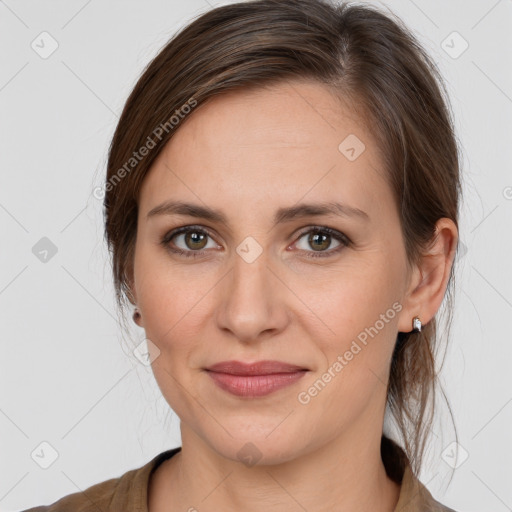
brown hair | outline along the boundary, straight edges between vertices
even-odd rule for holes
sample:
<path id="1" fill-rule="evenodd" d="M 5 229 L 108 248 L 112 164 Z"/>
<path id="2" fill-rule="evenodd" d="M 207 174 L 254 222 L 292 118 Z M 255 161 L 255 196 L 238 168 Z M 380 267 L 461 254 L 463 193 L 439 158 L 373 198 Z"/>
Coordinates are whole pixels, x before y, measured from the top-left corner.
<path id="1" fill-rule="evenodd" d="M 175 132 L 185 114 L 216 95 L 240 88 L 260 87 L 288 80 L 311 79 L 328 86 L 344 101 L 352 104 L 377 141 L 401 216 L 401 226 L 409 264 L 416 262 L 435 234 L 436 220 L 446 217 L 457 223 L 460 190 L 459 155 L 445 86 L 437 67 L 396 15 L 383 13 L 373 7 L 331 3 L 326 0 L 253 0 L 219 7 L 203 14 L 178 32 L 146 67 L 126 102 L 110 146 L 104 199 L 105 235 L 112 258 L 114 282 L 118 305 L 122 311 L 127 299 L 133 304 L 131 289 L 138 209 L 138 194 L 145 176 L 156 157 Z M 435 317 L 418 333 L 398 333 L 391 365 L 387 403 L 399 429 L 406 453 L 415 472 L 419 472 L 434 413 L 435 392 L 438 381 L 435 365 L 437 342 Z M 452 321 L 453 264 L 446 296 L 448 303 L 448 331 Z"/>

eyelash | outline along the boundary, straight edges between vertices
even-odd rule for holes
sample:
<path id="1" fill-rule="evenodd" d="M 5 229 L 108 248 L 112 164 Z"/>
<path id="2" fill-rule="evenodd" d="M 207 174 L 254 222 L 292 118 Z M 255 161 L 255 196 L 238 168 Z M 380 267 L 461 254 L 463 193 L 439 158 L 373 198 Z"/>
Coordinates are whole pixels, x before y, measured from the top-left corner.
<path id="1" fill-rule="evenodd" d="M 308 258 L 329 257 L 337 254 L 351 243 L 350 239 L 343 234 L 337 231 L 327 227 L 316 226 L 312 226 L 298 234 L 298 240 L 300 240 L 304 235 L 312 232 L 316 234 L 322 233 L 327 234 L 340 242 L 340 246 L 333 250 L 327 251 L 303 251 L 307 253 L 313 253 L 307 255 Z M 196 251 L 171 248 L 169 242 L 176 236 L 180 234 L 194 232 L 207 235 L 211 238 L 213 238 L 209 232 L 203 228 L 191 225 L 176 229 L 166 234 L 161 241 L 161 245 L 168 250 L 176 254 L 186 257 L 192 257 L 194 258 L 202 256 L 205 251 Z"/>

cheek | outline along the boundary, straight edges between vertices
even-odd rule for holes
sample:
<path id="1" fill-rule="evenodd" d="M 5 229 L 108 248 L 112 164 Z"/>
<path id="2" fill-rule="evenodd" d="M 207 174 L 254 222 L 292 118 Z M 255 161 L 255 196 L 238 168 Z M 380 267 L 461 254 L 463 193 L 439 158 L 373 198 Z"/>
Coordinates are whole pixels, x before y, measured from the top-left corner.
<path id="1" fill-rule="evenodd" d="M 379 281 L 375 272 L 374 279 L 366 279 L 373 275 L 367 272 L 365 278 L 353 272 L 350 277 L 338 281 L 316 301 L 316 308 L 312 307 L 335 334 L 322 329 L 322 334 L 313 338 L 322 356 L 323 363 L 307 383 L 301 388 L 301 400 L 311 400 L 307 407 L 312 414 L 325 414 L 331 418 L 333 427 L 357 417 L 369 403 L 376 403 L 385 399 L 391 357 L 396 337 L 398 314 L 401 309 L 400 303 L 394 299 L 388 282 L 389 276 Z M 314 335 L 313 329 L 309 328 L 309 334 Z"/>
<path id="2" fill-rule="evenodd" d="M 337 271 L 330 271 L 322 275 L 318 273 L 305 282 L 314 282 L 314 286 L 308 283 L 304 301 L 324 324 L 328 326 L 334 339 L 353 337 L 379 320 L 381 314 L 385 315 L 387 311 L 399 297 L 399 292 L 394 270 L 391 264 L 381 261 L 372 260 L 368 258 L 366 262 L 361 261 L 356 264 L 348 265 Z M 392 321 L 395 316 L 391 310 Z"/>
<path id="3" fill-rule="evenodd" d="M 368 258 L 364 264 L 362 255 L 359 263 L 329 276 L 329 279 L 321 280 L 315 293 L 308 295 L 308 304 L 311 308 L 329 329 L 317 330 L 316 343 L 323 354 L 323 366 L 318 373 L 328 372 L 324 379 L 334 382 L 328 385 L 333 392 L 325 395 L 326 402 L 335 401 L 340 394 L 347 400 L 355 400 L 364 402 L 377 387 L 385 386 L 393 349 L 395 343 L 399 313 L 402 309 L 398 287 L 399 265 L 386 258 Z"/>
<path id="4" fill-rule="evenodd" d="M 204 266 L 188 263 L 174 262 L 161 247 L 151 247 L 149 243 L 141 243 L 136 250 L 134 265 L 136 294 L 143 313 L 146 332 L 152 334 L 156 341 L 164 342 L 169 337 L 185 340 L 186 336 L 183 332 L 179 337 L 176 333 L 187 329 L 187 325 L 193 324 L 204 310 L 203 301 L 217 280 L 215 275 Z"/>

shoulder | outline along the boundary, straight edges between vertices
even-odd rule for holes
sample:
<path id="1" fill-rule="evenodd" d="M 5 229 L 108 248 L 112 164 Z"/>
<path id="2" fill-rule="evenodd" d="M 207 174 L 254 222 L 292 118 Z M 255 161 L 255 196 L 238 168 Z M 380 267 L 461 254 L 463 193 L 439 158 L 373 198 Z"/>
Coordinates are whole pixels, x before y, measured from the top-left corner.
<path id="1" fill-rule="evenodd" d="M 25 510 L 21 512 L 96 512 L 100 510 L 104 512 L 136 512 L 147 510 L 147 493 L 148 485 L 151 474 L 159 464 L 178 452 L 182 448 L 175 448 L 161 453 L 157 455 L 142 467 L 128 471 L 119 477 L 110 479 L 93 485 L 82 491 L 67 495 L 50 505 L 36 507 Z"/>
<path id="2" fill-rule="evenodd" d="M 392 439 L 383 436 L 381 442 L 381 454 L 388 476 L 401 485 L 400 490 L 399 499 L 393 512 L 458 512 L 436 501 L 431 493 L 423 483 L 417 478 L 412 469 L 409 461 L 403 449 Z"/>
<path id="3" fill-rule="evenodd" d="M 97 510 L 108 510 L 108 505 L 111 501 L 121 480 L 132 480 L 131 470 L 120 477 L 95 484 L 82 491 L 65 496 L 54 503 L 50 505 L 31 508 L 22 512 L 62 512 L 66 511 L 83 512 Z"/>
<path id="4" fill-rule="evenodd" d="M 413 511 L 422 512 L 458 512 L 444 505 L 435 499 L 423 483 L 414 475 L 410 466 L 408 465 L 405 470 L 402 483 L 402 489 L 399 501 L 394 512 L 409 512 Z"/>

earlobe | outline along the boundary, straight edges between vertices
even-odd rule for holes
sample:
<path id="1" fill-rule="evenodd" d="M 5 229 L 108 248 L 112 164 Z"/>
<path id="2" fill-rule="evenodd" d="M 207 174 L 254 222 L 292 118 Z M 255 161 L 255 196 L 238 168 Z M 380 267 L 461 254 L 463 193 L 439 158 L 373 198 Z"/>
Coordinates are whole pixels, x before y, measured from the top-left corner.
<path id="1" fill-rule="evenodd" d="M 139 310 L 136 306 L 133 313 L 133 321 L 140 327 L 142 327 L 141 322 L 141 315 Z"/>
<path id="2" fill-rule="evenodd" d="M 422 323 L 419 317 L 414 317 L 412 323 L 412 331 L 415 332 L 421 332 L 422 328 Z"/>
<path id="3" fill-rule="evenodd" d="M 458 236 L 458 231 L 454 222 L 446 217 L 438 220 L 434 237 L 426 252 L 422 255 L 421 259 L 414 271 L 401 315 L 398 328 L 400 332 L 410 332 L 413 328 L 411 321 L 414 317 L 418 317 L 424 326 L 434 317 L 440 306 L 445 294 L 453 262 Z"/>
<path id="4" fill-rule="evenodd" d="M 415 318 L 419 318 L 422 324 L 426 323 L 423 316 L 421 316 L 421 303 L 417 291 L 423 280 L 423 276 L 421 268 L 415 265 L 408 281 L 408 287 L 404 298 L 402 301 L 402 308 L 399 319 L 398 326 L 398 332 L 411 332 L 414 328 Z"/>
<path id="5" fill-rule="evenodd" d="M 129 284 L 128 291 L 130 303 L 134 305 L 134 309 L 132 314 L 132 318 L 135 324 L 142 328 L 142 319 L 140 311 L 137 305 L 137 296 L 133 284 L 133 280 L 131 280 L 127 283 Z"/>

